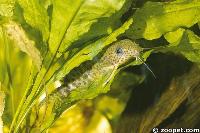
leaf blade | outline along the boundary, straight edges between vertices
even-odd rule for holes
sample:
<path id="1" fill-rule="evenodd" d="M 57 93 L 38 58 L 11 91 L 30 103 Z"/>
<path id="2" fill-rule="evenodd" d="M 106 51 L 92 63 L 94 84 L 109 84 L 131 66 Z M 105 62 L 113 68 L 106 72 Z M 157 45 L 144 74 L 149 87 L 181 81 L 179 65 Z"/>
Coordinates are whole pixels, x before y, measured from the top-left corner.
<path id="1" fill-rule="evenodd" d="M 23 14 L 25 19 L 27 23 L 31 25 L 33 27 L 37 29 L 41 32 L 43 36 L 43 40 L 46 41 L 48 40 L 49 34 L 49 17 L 45 8 L 40 4 L 38 0 L 18 0 L 19 5 L 21 6 L 23 10 Z"/>
<path id="2" fill-rule="evenodd" d="M 196 23 L 200 20 L 200 2 L 197 0 L 185 0 L 181 1 L 169 2 L 164 3 L 158 2 L 147 2 L 142 8 L 137 10 L 133 17 L 135 19 L 135 23 L 133 24 L 131 29 L 126 32 L 126 36 L 133 38 L 133 39 L 144 38 L 148 40 L 152 40 L 161 37 L 161 35 L 174 30 L 180 27 L 190 27 Z"/>

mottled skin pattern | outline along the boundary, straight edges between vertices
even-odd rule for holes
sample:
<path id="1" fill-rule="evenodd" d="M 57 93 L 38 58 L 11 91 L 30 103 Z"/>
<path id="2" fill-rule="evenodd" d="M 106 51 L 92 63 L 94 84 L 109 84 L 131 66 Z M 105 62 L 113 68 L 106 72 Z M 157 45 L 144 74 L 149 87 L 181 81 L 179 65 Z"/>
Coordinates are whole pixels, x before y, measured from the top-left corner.
<path id="1" fill-rule="evenodd" d="M 126 39 L 117 42 L 111 45 L 106 51 L 97 63 L 92 66 L 92 68 L 84 73 L 78 78 L 72 82 L 64 86 L 59 87 L 59 88 L 49 95 L 48 102 L 47 102 L 49 106 L 50 103 L 52 108 L 52 106 L 54 107 L 49 110 L 54 113 L 57 118 L 63 111 L 74 103 L 79 100 L 84 99 L 92 98 L 96 96 L 100 93 L 106 93 L 100 90 L 102 89 L 97 90 L 99 89 L 96 88 L 104 88 L 114 75 L 113 75 L 120 66 L 126 63 L 131 59 L 136 59 L 139 57 L 140 53 L 143 49 L 138 45 L 130 40 Z M 94 90 L 100 92 L 98 93 L 91 90 Z"/>
<path id="2" fill-rule="evenodd" d="M 91 70 L 86 71 L 81 77 L 64 87 L 60 87 L 58 90 L 63 96 L 67 96 L 69 92 L 77 88 L 87 87 L 91 82 L 93 80 L 99 76 L 97 75 L 101 75 L 101 73 L 106 73 L 106 71 L 110 71 L 110 69 L 116 69 L 121 65 L 122 65 L 131 59 L 139 57 L 140 53 L 142 50 L 143 49 L 130 40 L 126 39 L 115 43 L 107 49 L 100 61 L 93 66 Z"/>

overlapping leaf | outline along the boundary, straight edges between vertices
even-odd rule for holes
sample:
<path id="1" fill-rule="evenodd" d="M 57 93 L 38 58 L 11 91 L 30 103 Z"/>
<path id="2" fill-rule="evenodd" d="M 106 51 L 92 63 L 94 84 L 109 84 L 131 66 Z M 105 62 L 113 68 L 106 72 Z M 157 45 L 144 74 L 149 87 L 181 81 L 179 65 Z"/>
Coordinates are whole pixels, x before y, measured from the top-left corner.
<path id="1" fill-rule="evenodd" d="M 49 19 L 46 9 L 40 4 L 39 0 L 18 0 L 19 5 L 20 5 L 23 10 L 23 14 L 26 22 L 34 28 L 35 28 L 41 32 L 43 36 L 43 40 L 46 41 L 47 41 L 47 40 L 49 36 Z"/>
<path id="2" fill-rule="evenodd" d="M 47 67 L 46 69 L 44 65 L 39 73 L 35 73 L 31 79 L 30 80 L 30 84 L 29 84 L 25 95 L 22 101 L 16 114 L 16 117 L 13 122 L 12 126 L 12 130 L 16 130 L 14 131 L 15 133 L 18 129 L 21 123 L 25 117 L 25 115 L 31 108 L 34 103 L 43 90 L 44 90 L 43 85 L 41 86 L 42 83 L 44 83 L 44 80 L 48 80 L 50 73 L 49 75 L 49 71 L 53 72 L 55 70 L 52 71 L 52 63 L 57 55 L 58 50 L 60 47 L 60 45 L 64 38 L 65 34 L 72 23 L 74 21 L 77 14 L 81 9 L 81 5 L 85 3 L 86 2 L 82 2 L 77 5 L 79 6 L 74 9 L 73 8 L 71 19 L 70 16 L 68 21 L 62 22 L 62 26 L 58 29 L 60 35 L 56 35 L 52 37 L 57 37 L 53 43 L 49 40 L 49 46 L 51 50 L 52 50 L 51 46 L 54 46 L 53 51 L 48 51 L 48 53 L 45 59 L 44 58 L 44 62 L 49 62 L 47 63 Z M 79 52 L 76 57 L 76 55 L 71 58 L 73 59 L 78 56 L 81 60 L 76 60 L 80 62 L 71 62 L 70 67 L 65 74 L 66 74 L 72 69 L 80 64 L 85 61 L 91 59 L 107 45 L 111 43 L 116 40 L 116 37 L 125 31 L 128 27 L 132 21 L 131 19 L 128 23 L 128 25 L 120 29 L 112 34 L 105 40 L 104 45 L 101 44 L 103 43 L 98 43 L 98 45 L 92 48 L 96 48 L 97 50 L 90 48 L 91 44 L 89 47 L 89 51 L 87 47 L 86 49 L 85 47 L 86 51 L 82 50 L 84 54 L 84 52 L 94 51 L 91 55 L 87 55 L 85 59 L 84 56 L 79 56 L 82 52 Z M 31 20 L 31 22 L 27 21 L 26 15 L 24 15 L 26 20 L 28 24 L 29 24 L 33 27 L 40 30 L 41 32 L 40 26 L 44 24 L 46 22 L 45 20 L 42 24 L 40 23 L 34 23 L 33 19 L 33 25 Z M 43 17 L 46 21 L 45 17 L 46 17 L 45 13 L 43 14 L 43 13 L 39 7 L 38 6 L 39 9 L 36 8 L 37 13 L 33 14 L 36 16 L 38 16 L 42 14 L 45 15 L 40 17 Z M 56 17 L 54 19 L 54 14 L 52 17 L 52 26 L 51 28 L 55 30 L 53 27 L 54 25 L 56 28 L 57 24 L 53 25 L 53 21 Z M 30 10 L 25 10 L 26 9 L 20 4 L 24 10 L 24 14 L 26 13 L 26 12 L 30 13 Z M 109 15 L 113 14 L 116 10 L 113 6 L 113 12 L 109 12 Z M 119 10 L 123 4 L 122 2 L 117 8 L 117 10 Z M 61 8 L 61 7 L 57 9 L 58 10 L 62 9 L 62 14 L 65 7 Z M 59 1 L 57 1 L 58 6 L 60 6 L 64 3 L 59 3 Z M 29 2 L 32 4 L 36 6 L 37 8 L 37 2 L 35 3 Z M 108 16 L 100 14 L 99 18 L 102 17 Z M 63 21 L 58 19 L 57 19 L 55 23 Z M 88 5 L 92 2 L 96 2 L 94 1 L 88 1 Z M 56 13 L 56 8 L 54 6 L 53 12 L 55 11 Z M 44 34 L 46 30 L 45 30 L 41 33 L 43 33 L 43 38 L 45 34 Z M 57 69 L 61 66 L 56 66 L 55 69 Z M 93 8 L 90 10 L 85 12 L 91 12 Z M 55 6 L 55 0 L 52 5 Z M 110 10 L 110 8 L 106 8 L 106 10 Z M 59 14 L 55 14 L 55 16 L 59 16 Z M 61 78 L 66 75 L 63 75 L 59 78 Z M 50 52 L 53 56 L 49 55 Z M 104 11 L 105 14 L 108 11 Z M 55 31 L 51 31 L 52 34 Z M 66 61 L 67 64 L 70 61 Z M 113 5 L 112 1 L 110 4 Z M 27 4 L 26 2 L 22 4 Z M 65 27 L 64 29 L 63 31 L 63 27 Z M 104 8 L 101 9 L 104 10 Z"/>
<path id="3" fill-rule="evenodd" d="M 92 60 L 104 47 L 110 44 L 115 41 L 116 41 L 117 37 L 118 36 L 123 33 L 128 29 L 130 25 L 133 21 L 131 18 L 130 20 L 125 23 L 124 24 L 124 25 L 120 27 L 120 28 L 116 30 L 108 36 L 100 39 L 95 42 L 90 44 L 84 48 L 79 52 L 76 54 L 68 61 L 61 67 L 61 69 L 57 71 L 57 73 L 53 76 L 55 76 L 54 79 L 58 80 L 65 76 L 69 71 L 78 66 L 83 62 L 88 60 Z"/>
<path id="4" fill-rule="evenodd" d="M 3 132 L 3 123 L 2 116 L 4 111 L 5 105 L 5 95 L 3 91 L 1 89 L 1 82 L 0 85 L 0 132 Z"/>
<path id="5" fill-rule="evenodd" d="M 83 123 L 79 123 L 81 127 L 80 132 L 83 130 L 87 130 L 88 132 L 93 129 L 90 125 L 102 124 L 97 122 L 94 122 L 90 120 L 94 118 L 90 118 L 95 115 L 94 113 L 97 111 L 101 113 L 103 115 L 107 116 L 108 119 L 113 121 L 117 119 L 123 110 L 130 95 L 131 89 L 130 87 L 134 85 L 138 84 L 138 81 L 142 81 L 142 78 L 136 75 L 123 72 L 122 74 L 119 74 L 113 82 L 113 84 L 111 87 L 112 92 L 109 94 L 112 96 L 108 96 L 104 95 L 100 97 L 96 98 L 94 104 L 91 100 L 83 102 L 85 101 L 79 102 L 83 104 L 76 104 L 76 106 L 69 109 L 69 111 L 63 113 L 63 115 L 56 122 L 52 129 L 56 129 L 65 131 L 69 131 L 68 128 L 62 128 L 63 126 L 67 126 L 72 126 L 70 122 L 68 119 L 72 118 L 76 119 L 74 115 L 78 115 L 80 119 L 83 119 Z M 84 116 L 84 112 L 77 112 L 77 108 L 82 109 L 80 110 L 84 111 L 86 107 L 87 113 L 90 114 L 91 112 L 91 116 Z M 107 104 L 108 102 L 112 104 L 108 108 Z M 72 115 L 73 110 L 78 113 Z M 85 123 L 87 121 L 91 121 L 89 123 Z M 68 124 L 66 125 L 65 120 Z M 124 84 L 124 82 L 127 83 L 128 84 Z M 88 111 L 88 108 L 92 108 L 90 109 Z M 95 107 L 95 110 L 92 109 Z M 119 81 L 123 81 L 123 82 L 119 82 Z M 81 125 L 85 124 L 85 126 Z"/>
<path id="6" fill-rule="evenodd" d="M 16 0 L 1 0 L 0 3 L 0 16 L 2 16 L 11 17 L 13 14 L 14 7 L 15 1 Z"/>
<path id="7" fill-rule="evenodd" d="M 189 60 L 192 62 L 198 63 L 199 65 L 200 61 L 200 37 L 194 34 L 195 33 L 189 30 L 179 29 L 173 32 L 169 32 L 169 33 L 165 35 L 165 37 L 170 43 L 168 47 L 165 49 L 160 51 L 171 51 L 176 53 L 180 53 L 184 56 Z"/>
<path id="8" fill-rule="evenodd" d="M 59 46 L 59 52 L 63 52 L 64 51 L 69 47 L 71 43 L 77 40 L 83 34 L 88 32 L 92 24 L 98 21 L 98 19 L 110 16 L 121 8 L 125 0 L 121 0 L 113 1 L 115 0 L 110 1 L 100 0 L 99 1 L 93 0 L 95 1 L 87 0 L 79 0 L 75 2 L 73 2 L 66 0 L 65 3 L 67 4 L 63 4 L 63 1 L 54 1 L 53 4 L 54 10 L 53 8 L 52 24 L 51 28 L 52 27 L 49 44 L 51 52 L 55 53 Z M 101 27 L 104 28 L 106 27 Z"/>
<path id="9" fill-rule="evenodd" d="M 196 23 L 200 21 L 200 1 L 198 0 L 179 0 L 181 1 L 167 2 L 147 2 L 142 8 L 137 10 L 133 16 L 135 22 L 132 26 L 127 32 L 127 36 L 136 39 L 140 38 L 144 38 L 148 40 L 156 39 L 160 37 L 164 34 L 170 31 L 172 31 L 180 27 L 190 27 Z"/>
<path id="10" fill-rule="evenodd" d="M 42 63 L 42 59 L 41 55 L 39 51 L 35 46 L 35 42 L 29 39 L 22 27 L 16 23 L 12 21 L 10 21 L 4 25 L 5 29 L 5 31 L 8 35 L 9 38 L 14 41 L 14 45 L 15 43 L 17 47 L 19 47 L 20 50 L 28 54 L 32 59 L 34 63 L 35 63 L 39 70 L 40 66 L 41 68 Z"/>
<path id="11" fill-rule="evenodd" d="M 14 41 L 20 49 L 28 54 L 36 64 L 38 68 L 42 67 L 39 72 L 34 70 L 32 78 L 30 80 L 26 93 L 12 125 L 15 131 L 17 131 L 26 115 L 34 104 L 41 93 L 44 89 L 45 83 L 51 83 L 56 80 L 60 80 L 73 69 L 86 61 L 91 60 L 106 46 L 117 40 L 117 37 L 129 29 L 126 33 L 127 36 L 134 39 L 143 38 L 150 40 L 159 38 L 163 35 L 169 43 L 168 47 L 158 51 L 164 52 L 168 52 L 168 51 L 181 54 L 191 61 L 200 64 L 200 38 L 191 31 L 184 29 L 192 26 L 200 21 L 200 0 L 179 0 L 172 2 L 148 2 L 140 9 L 135 12 L 132 19 L 128 20 L 124 25 L 119 28 L 120 21 L 119 17 L 113 19 L 112 15 L 116 15 L 127 0 L 78 0 L 74 1 L 70 0 L 52 0 L 52 4 L 49 0 L 45 1 L 33 0 L 19 0 L 17 1 L 23 12 L 23 16 L 27 24 L 22 28 L 22 27 L 14 22 L 10 22 L 5 25 L 6 31 Z M 98 81 L 99 85 L 84 93 L 86 98 L 93 98 L 99 94 L 107 92 L 115 76 L 120 70 L 116 70 L 110 80 L 109 84 L 103 87 L 100 85 L 105 82 Z M 31 41 L 28 36 L 30 31 L 28 29 L 40 31 L 42 34 L 43 40 L 48 46 L 47 54 L 35 47 L 35 43 L 40 46 L 44 44 Z M 13 14 L 14 0 L 4 0 L 0 2 L 0 15 L 2 16 L 11 17 Z M 149 127 L 152 127 L 151 123 L 154 123 L 143 118 L 143 123 Z M 152 51 L 151 50 L 146 52 L 142 55 L 145 61 Z M 142 63 L 139 61 L 135 61 L 128 65 L 137 65 Z M 156 107 L 161 105 L 167 101 L 164 98 Z M 170 110 L 167 115 L 171 114 L 175 110 L 175 106 L 172 111 L 168 107 L 167 110 Z M 153 114 L 151 118 L 147 112 L 145 115 L 150 118 L 154 119 Z M 22 29 L 28 25 L 29 27 L 25 31 Z M 162 110 L 150 111 L 151 112 L 162 112 Z M 140 132 L 147 128 L 140 127 Z M 155 118 L 157 122 L 154 126 L 161 121 Z M 44 62 L 42 62 L 41 54 L 44 58 Z M 74 99 L 79 99 L 79 97 L 75 95 Z M 115 28 L 111 27 L 113 23 L 116 27 Z M 185 97 L 179 101 L 181 103 Z M 130 5 L 126 5 L 127 9 Z M 162 119 L 166 119 L 165 115 Z M 131 28 L 128 27 L 132 24 Z M 105 76 L 102 81 L 106 78 Z"/>

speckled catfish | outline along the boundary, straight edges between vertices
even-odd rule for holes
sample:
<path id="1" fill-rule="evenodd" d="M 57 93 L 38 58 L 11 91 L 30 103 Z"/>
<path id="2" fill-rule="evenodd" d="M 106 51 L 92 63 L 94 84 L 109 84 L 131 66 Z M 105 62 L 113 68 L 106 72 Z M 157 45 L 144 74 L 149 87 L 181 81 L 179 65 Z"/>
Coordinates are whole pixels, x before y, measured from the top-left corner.
<path id="1" fill-rule="evenodd" d="M 114 77 L 117 73 L 119 71 L 119 67 L 124 65 L 130 61 L 136 59 L 140 60 L 144 63 L 141 57 L 140 56 L 141 52 L 143 49 L 137 44 L 128 39 L 124 39 L 115 43 L 108 47 L 104 54 L 102 56 L 91 68 L 92 69 L 87 70 L 83 73 L 77 78 L 73 81 L 58 88 L 53 92 L 45 99 L 41 105 L 41 108 L 45 102 L 46 105 L 47 103 L 47 107 L 48 107 L 46 112 L 51 112 L 49 116 L 46 116 L 42 126 L 42 130 L 44 130 L 54 122 L 61 114 L 64 111 L 76 102 L 83 99 L 91 99 L 95 97 L 99 94 L 107 92 Z"/>

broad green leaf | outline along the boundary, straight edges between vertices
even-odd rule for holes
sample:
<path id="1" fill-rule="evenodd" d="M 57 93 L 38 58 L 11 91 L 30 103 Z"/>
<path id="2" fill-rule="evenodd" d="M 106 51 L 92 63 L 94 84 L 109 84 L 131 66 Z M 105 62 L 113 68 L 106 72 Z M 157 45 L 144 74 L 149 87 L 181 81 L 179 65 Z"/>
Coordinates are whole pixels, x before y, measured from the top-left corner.
<path id="1" fill-rule="evenodd" d="M 63 113 L 63 114 L 55 123 L 49 130 L 50 133 L 64 132 L 71 133 L 75 133 L 73 132 L 80 133 L 84 133 L 85 128 L 86 128 L 88 123 L 87 123 L 90 119 L 90 115 L 89 117 L 83 113 L 85 109 L 90 109 L 92 104 L 92 102 L 91 101 L 85 102 L 81 102 L 70 108 L 70 109 Z M 87 110 L 87 113 L 93 113 L 93 110 Z M 74 124 L 75 123 L 77 124 Z"/>
<path id="2" fill-rule="evenodd" d="M 182 36 L 185 30 L 186 29 L 180 28 L 175 31 L 169 32 L 164 35 L 165 39 L 170 43 L 174 43 L 181 40 L 178 39 L 181 39 Z"/>
<path id="3" fill-rule="evenodd" d="M 41 73 L 39 75 L 38 77 L 37 75 L 38 79 L 37 77 L 35 82 L 38 83 L 38 86 L 41 82 L 40 80 L 43 80 L 44 76 L 43 78 L 44 75 L 47 77 L 45 73 L 46 73 L 46 69 L 43 69 Z M 62 32 L 63 28 L 63 27 L 62 25 L 61 30 L 57 30 L 56 28 L 56 31 Z M 34 85 L 34 91 L 35 89 L 34 93 L 35 92 L 38 90 L 36 90 L 37 88 L 37 84 L 35 87 Z M 56 50 L 57 44 L 54 44 L 52 43 L 53 47 L 54 45 Z M 53 36 L 54 37 L 62 37 L 62 34 L 61 36 L 57 35 Z M 59 3 L 57 3 L 59 7 L 59 4 L 62 5 L 63 5 L 61 1 L 60 3 L 57 1 Z M 60 20 L 58 20 L 56 21 L 55 19 L 56 23 L 60 22 Z M 55 14 L 56 18 L 58 16 L 59 18 L 59 15 Z M 52 25 L 53 23 L 53 18 L 54 14 L 52 17 Z M 57 23 L 55 26 L 58 27 Z M 61 8 L 57 9 L 59 10 L 63 8 Z M 57 51 L 54 51 L 54 55 L 55 53 Z M 59 39 L 56 41 L 59 42 Z M 62 9 L 64 10 L 66 11 L 66 9 Z M 64 14 L 66 13 L 62 13 L 60 14 Z M 70 23 L 71 19 L 70 21 L 67 23 Z M 74 67 L 73 65 L 71 69 Z M 80 64 L 83 62 L 78 63 Z M 78 4 L 79 6 L 81 5 L 79 4 Z M 71 6 L 70 9 L 72 9 Z M 55 12 L 57 11 L 55 10 L 54 10 Z M 74 13 L 76 13 L 75 10 Z M 63 17 L 63 16 L 64 15 L 60 16 Z M 73 18 L 74 17 L 70 18 L 73 19 Z M 69 5 L 71 4 L 70 2 Z M 52 34 L 52 31 L 51 32 Z M 63 36 L 64 38 L 64 35 Z M 48 81 L 48 78 L 47 79 Z"/>
<path id="4" fill-rule="evenodd" d="M 165 37 L 166 37 L 167 41 L 171 42 L 173 42 L 169 44 L 169 46 L 162 50 L 160 51 L 171 51 L 177 53 L 179 53 L 186 57 L 186 58 L 192 62 L 198 63 L 199 65 L 200 61 L 200 37 L 199 37 L 192 32 L 193 31 L 187 30 L 181 30 L 180 34 L 179 32 L 178 34 L 177 31 L 172 32 L 168 33 Z M 174 39 L 176 35 L 176 39 L 175 40 Z M 174 40 L 175 41 L 172 41 L 170 40 Z"/>
<path id="5" fill-rule="evenodd" d="M 112 128 L 108 120 L 101 112 L 95 111 L 89 124 L 85 131 L 88 133 L 100 133 L 104 132 L 108 133 L 112 133 Z"/>
<path id="6" fill-rule="evenodd" d="M 72 2 L 71 0 L 53 0 L 53 10 L 51 24 L 51 29 L 49 41 L 49 45 L 50 51 L 54 54 L 56 53 L 57 49 L 58 49 L 60 44 L 63 40 L 66 32 L 80 8 L 83 3 L 83 0 L 77 0 Z M 66 4 L 63 4 L 64 3 Z"/>
<path id="7" fill-rule="evenodd" d="M 71 47 L 82 47 L 84 43 L 85 43 L 92 40 L 96 40 L 101 37 L 106 36 L 111 33 L 115 30 L 122 25 L 122 23 L 121 19 L 124 13 L 128 11 L 130 9 L 131 3 L 134 1 L 130 0 L 126 0 L 123 5 L 121 9 L 117 11 L 109 17 L 103 17 L 97 20 L 97 22 L 96 22 L 91 25 L 89 30 L 78 38 L 72 45 Z"/>
<path id="8" fill-rule="evenodd" d="M 6 97 L 6 107 L 3 115 L 4 125 L 9 126 L 13 117 L 15 113 L 15 111 L 22 97 L 23 93 L 18 93 L 20 92 L 24 92 L 29 74 L 32 63 L 30 58 L 16 46 L 17 42 L 9 40 L 7 36 L 6 35 L 6 27 L 4 24 L 4 32 L 0 32 L 0 43 L 3 45 L 0 45 L 1 52 L 0 57 L 0 69 L 1 73 L 0 78 L 1 83 L 5 91 Z"/>
<path id="9" fill-rule="evenodd" d="M 88 99 L 92 99 L 102 93 L 106 93 L 110 88 L 110 86 L 114 78 L 118 71 L 116 70 L 112 70 L 112 68 L 106 69 L 107 73 L 103 73 L 99 75 L 95 78 L 95 82 L 94 80 L 91 81 L 90 86 L 86 87 L 83 87 L 81 86 L 70 92 L 70 94 L 64 99 L 65 98 L 61 99 L 64 101 L 60 101 L 57 99 L 52 100 L 54 101 L 48 102 L 47 101 L 48 107 L 48 112 L 50 112 L 50 114 L 46 116 L 42 124 L 41 129 L 40 131 L 44 131 L 50 127 L 60 116 L 63 112 L 79 101 L 81 100 Z M 105 84 L 108 79 L 109 79 L 109 83 Z M 95 70 L 97 69 L 93 70 L 91 71 L 97 71 Z M 44 103 L 43 107 L 45 105 Z"/>
<path id="10" fill-rule="evenodd" d="M 78 66 L 83 62 L 88 60 L 92 60 L 104 47 L 110 44 L 115 41 L 116 41 L 117 36 L 118 36 L 126 31 L 132 23 L 133 21 L 134 20 L 130 19 L 119 28 L 109 35 L 110 36 L 104 37 L 102 38 L 93 43 L 90 44 L 84 48 L 76 54 L 61 67 L 61 69 L 56 72 L 53 78 L 55 82 L 55 80 L 59 80 L 65 76 L 65 75 L 69 73 L 69 71 Z"/>
<path id="11" fill-rule="evenodd" d="M 25 95 L 23 99 L 20 104 L 20 108 L 18 108 L 16 117 L 12 123 L 12 128 L 11 126 L 12 132 L 14 129 L 15 133 L 19 128 L 20 125 L 23 121 L 26 115 L 30 110 L 35 103 L 36 102 L 36 98 L 39 97 L 39 96 L 44 89 L 44 84 L 41 83 L 45 83 L 44 80 L 45 79 L 47 82 L 48 78 L 46 79 L 44 78 L 49 77 L 47 75 L 48 69 L 42 68 L 40 72 L 35 75 L 30 81 L 30 84 L 29 84 Z M 71 62 L 72 64 L 71 63 L 68 69 L 67 67 L 67 73 L 75 67 L 87 60 L 91 59 L 107 45 L 111 43 L 116 40 L 116 37 L 123 33 L 129 26 L 132 22 L 132 19 L 131 19 L 121 27 L 107 37 L 107 39 L 103 38 L 105 39 L 104 45 L 101 44 L 103 43 L 96 43 L 98 44 L 94 47 L 98 49 L 97 50 L 91 49 L 94 48 L 90 45 L 86 46 L 89 47 L 85 50 L 82 50 L 75 55 L 72 59 L 77 58 L 77 60 L 75 60 L 80 62 Z M 108 91 L 109 89 L 109 85 L 111 84 L 107 84 L 106 88 L 105 88 L 99 91 L 101 92 L 104 93 Z M 46 123 L 47 125 L 44 124 L 44 127 L 49 126 L 52 122 L 51 120 L 54 120 L 54 117 L 51 117 L 49 123 Z M 91 91 L 92 96 L 87 95 L 84 97 L 93 97 L 97 95 L 99 93 L 93 93 L 93 91 Z M 85 55 L 81 56 L 81 55 L 90 51 L 92 51 L 92 54 L 87 56 L 88 55 Z M 66 74 L 61 73 L 63 74 L 63 78 Z M 34 86 L 32 85 L 34 82 Z M 69 64 L 69 61 L 65 61 L 68 62 Z M 109 80 L 112 81 L 113 79 Z M 55 76 L 55 75 L 56 74 L 52 75 Z"/>
<path id="12" fill-rule="evenodd" d="M 1 25 L 0 27 L 0 45 L 1 43 L 0 48 L 0 65 L 1 63 L 0 68 L 0 81 L 2 82 L 6 81 L 6 75 L 7 75 L 6 71 L 5 56 L 5 45 L 3 45 L 4 43 L 4 38 L 3 29 Z"/>
<path id="13" fill-rule="evenodd" d="M 79 0 L 75 2 L 66 1 L 68 4 L 63 5 L 62 1 L 58 1 L 54 3 L 54 8 L 52 20 L 52 29 L 50 37 L 50 43 L 49 41 L 51 53 L 55 53 L 55 52 L 59 46 L 59 52 L 63 52 L 69 47 L 71 43 L 79 39 L 83 34 L 88 32 L 92 24 L 98 21 L 98 19 L 111 16 L 114 13 L 121 8 L 124 2 L 124 0 L 113 0 L 109 1 L 101 0 Z M 60 24 L 58 27 L 58 22 L 60 22 Z M 68 12 L 70 13 L 65 13 Z M 56 38 L 54 37 L 57 36 Z"/>
<path id="14" fill-rule="evenodd" d="M 59 118 L 62 113 L 74 104 L 75 104 L 80 100 L 88 99 L 92 99 L 102 93 L 105 93 L 110 90 L 110 86 L 115 76 L 119 71 L 120 70 L 111 70 L 114 68 L 113 67 L 107 68 L 106 73 L 102 73 L 98 75 L 99 76 L 95 78 L 95 80 L 90 81 L 91 83 L 86 87 L 79 87 L 74 90 L 61 102 L 62 101 L 57 101 L 57 99 L 55 99 L 52 101 L 56 103 L 54 104 L 53 105 L 52 102 L 47 103 L 48 105 L 48 115 L 44 118 L 46 118 L 43 125 L 42 126 L 43 130 L 44 130 L 50 126 L 53 122 Z M 117 104 L 114 108 L 118 105 L 121 111 L 124 109 L 124 104 L 122 103 L 123 104 L 114 103 Z M 109 97 L 110 102 L 116 102 L 118 101 L 117 98 L 115 100 L 110 98 Z M 125 87 L 124 89 L 131 85 L 129 83 L 128 84 L 123 86 Z M 123 77 L 129 76 L 129 77 L 133 76 L 135 78 L 133 75 L 123 75 Z M 128 92 L 124 91 L 122 91 L 127 93 L 125 100 L 126 99 L 128 98 Z M 94 72 L 99 70 L 93 69 L 92 70 L 90 70 Z M 122 112 L 116 114 L 113 112 L 114 114 L 112 115 L 118 115 Z M 132 82 L 133 80 L 132 84 L 136 84 L 135 83 L 133 78 Z M 138 79 L 136 78 L 135 80 L 140 80 L 138 77 Z M 124 101 L 120 101 L 123 102 L 128 101 L 126 100 Z M 122 77 L 119 79 L 122 80 Z M 117 80 L 114 82 L 118 82 Z M 53 108 L 52 109 L 52 104 L 53 106 Z M 109 81 L 107 80 L 110 79 Z"/>
<path id="15" fill-rule="evenodd" d="M 89 100 L 80 102 L 63 113 L 60 117 L 50 129 L 50 132 L 60 131 L 65 132 L 73 132 L 82 133 L 86 128 L 88 132 L 89 131 L 94 129 L 95 128 L 91 126 L 93 122 L 94 124 L 92 125 L 96 125 L 97 124 L 95 123 L 100 123 L 101 119 L 96 119 L 97 122 L 91 121 L 91 120 L 95 114 L 93 113 L 97 111 L 102 113 L 102 115 L 107 116 L 105 117 L 111 121 L 116 120 L 119 116 L 123 110 L 130 95 L 132 89 L 129 87 L 132 87 L 137 84 L 142 80 L 142 78 L 138 76 L 131 73 L 121 72 L 123 73 L 118 74 L 113 82 L 111 86 L 111 90 L 108 94 L 98 97 L 94 100 Z M 85 110 L 87 110 L 87 114 L 84 114 Z M 110 106 L 107 106 L 108 103 L 110 103 Z M 89 123 L 86 122 L 89 121 Z M 73 124 L 76 123 L 76 125 Z"/>
<path id="16" fill-rule="evenodd" d="M 123 71 L 116 75 L 116 76 L 111 85 L 110 90 L 107 94 L 100 96 L 96 98 L 94 104 L 95 104 L 95 108 L 101 112 L 111 121 L 113 125 L 117 122 L 121 114 L 124 110 L 129 99 L 132 91 L 136 85 L 140 84 L 144 79 L 144 78 L 139 76 L 132 73 L 124 72 Z M 106 105 L 110 102 L 110 106 Z"/>
<path id="17" fill-rule="evenodd" d="M 125 108 L 126 104 L 127 101 L 126 102 L 120 101 L 120 99 L 116 97 L 104 96 L 100 97 L 99 98 L 98 100 L 99 100 L 97 104 L 96 102 L 96 108 L 103 113 L 109 118 L 107 119 L 113 120 L 119 118 L 120 114 L 122 113 Z M 127 96 L 127 99 L 129 98 L 130 94 L 131 93 L 127 94 L 127 92 L 125 92 Z M 110 103 L 110 106 L 106 105 L 109 103 Z"/>
<path id="18" fill-rule="evenodd" d="M 80 9 L 77 13 L 73 21 L 70 26 L 67 30 L 67 34 L 66 34 L 62 44 L 59 50 L 59 52 L 64 52 L 71 42 L 73 42 L 79 38 L 83 34 L 88 32 L 92 24 L 98 21 L 98 19 L 111 16 L 113 14 L 122 7 L 123 4 L 125 0 L 113 0 L 109 1 L 101 0 L 86 0 L 80 8 Z M 104 28 L 103 26 L 102 28 Z"/>
<path id="19" fill-rule="evenodd" d="M 15 0 L 1 0 L 0 3 L 0 16 L 12 17 L 11 16 L 13 15 L 13 11 L 15 2 Z"/>
<path id="20" fill-rule="evenodd" d="M 25 19 L 27 23 L 38 30 L 42 33 L 43 38 L 44 42 L 45 40 L 46 42 L 49 37 L 49 19 L 46 9 L 40 4 L 39 0 L 18 0 L 19 5 L 20 5 L 23 10 L 23 14 Z"/>
<path id="21" fill-rule="evenodd" d="M 142 38 L 149 40 L 155 39 L 160 37 L 164 34 L 170 31 L 176 30 L 177 28 L 184 27 L 190 27 L 200 21 L 200 1 L 198 0 L 180 0 L 182 1 L 166 2 L 147 2 L 142 8 L 137 10 L 133 16 L 135 22 L 127 32 L 126 31 L 127 36 L 135 39 Z"/>
<path id="22" fill-rule="evenodd" d="M 117 76 L 116 77 L 111 86 L 111 90 L 108 94 L 113 100 L 113 98 L 117 98 L 118 100 L 118 104 L 121 104 L 121 111 L 124 110 L 125 106 L 126 106 L 127 102 L 129 99 L 130 93 L 131 95 L 132 89 L 130 88 L 135 88 L 133 87 L 141 83 L 144 79 L 143 77 L 139 77 L 133 74 L 129 73 L 122 72 Z M 102 109 L 102 107 L 99 108 L 105 115 L 106 113 L 108 118 L 112 118 L 111 121 L 114 122 L 118 122 L 119 115 L 123 112 L 120 112 L 120 108 L 116 110 L 116 108 L 113 108 L 113 105 L 114 103 L 108 107 L 105 101 L 104 104 L 104 109 Z M 100 96 L 99 99 L 99 104 L 100 102 L 103 106 L 103 102 Z M 117 123 L 112 123 L 115 124 Z"/>
<path id="23" fill-rule="evenodd" d="M 19 47 L 20 50 L 26 53 L 30 56 L 37 67 L 39 70 L 42 64 L 42 58 L 39 51 L 38 50 L 35 46 L 35 42 L 29 39 L 22 27 L 18 24 L 13 21 L 9 21 L 8 23 L 4 24 L 5 30 L 5 31 L 10 39 L 14 41 L 14 45 L 15 43 L 17 47 Z"/>
<path id="24" fill-rule="evenodd" d="M 42 6 L 47 10 L 48 9 L 51 4 L 52 6 L 52 0 L 43 0 L 41 1 L 42 0 L 39 1 Z"/>

